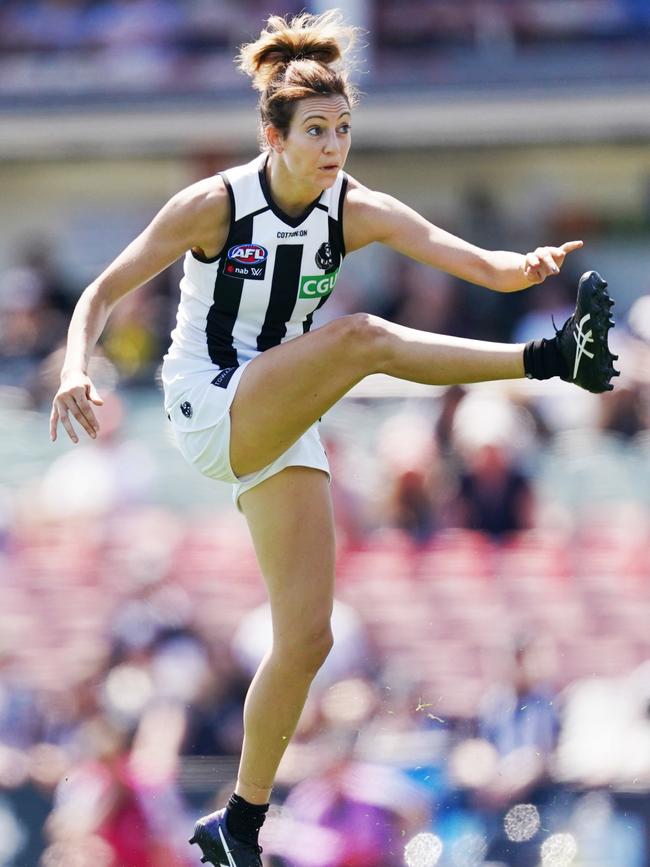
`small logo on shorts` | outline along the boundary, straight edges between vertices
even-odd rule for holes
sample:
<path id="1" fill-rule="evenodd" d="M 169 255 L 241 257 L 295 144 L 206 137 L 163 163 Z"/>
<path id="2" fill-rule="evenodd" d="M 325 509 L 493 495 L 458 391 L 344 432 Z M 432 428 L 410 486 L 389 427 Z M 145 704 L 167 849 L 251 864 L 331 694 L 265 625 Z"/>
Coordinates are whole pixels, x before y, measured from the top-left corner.
<path id="1" fill-rule="evenodd" d="M 228 385 L 238 366 L 234 366 L 222 369 L 212 381 L 212 384 L 225 389 Z"/>
<path id="2" fill-rule="evenodd" d="M 319 248 L 315 257 L 316 266 L 326 271 L 334 266 L 334 261 L 330 243 L 324 242 Z"/>
<path id="3" fill-rule="evenodd" d="M 181 404 L 180 408 L 183 415 L 188 419 L 192 417 L 193 413 L 192 404 L 188 401 L 186 401 Z"/>

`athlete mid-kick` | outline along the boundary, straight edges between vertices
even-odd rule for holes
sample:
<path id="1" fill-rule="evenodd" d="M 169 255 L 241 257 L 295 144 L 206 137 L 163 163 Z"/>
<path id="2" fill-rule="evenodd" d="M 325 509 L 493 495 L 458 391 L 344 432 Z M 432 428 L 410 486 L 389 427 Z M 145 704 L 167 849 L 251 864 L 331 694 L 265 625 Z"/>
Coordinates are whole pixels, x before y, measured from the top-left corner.
<path id="1" fill-rule="evenodd" d="M 278 765 L 295 729 L 314 676 L 330 650 L 334 578 L 334 530 L 328 481 L 330 469 L 316 429 L 319 418 L 364 376 L 379 372 L 419 383 L 446 384 L 525 377 L 544 379 L 557 376 L 596 393 L 610 389 L 614 371 L 607 342 L 611 302 L 604 281 L 593 271 L 580 280 L 576 310 L 554 338 L 515 346 L 448 337 L 403 327 L 366 314 L 346 315 L 312 332 L 312 316 L 334 291 L 343 256 L 377 241 L 423 263 L 501 293 L 519 291 L 558 273 L 567 255 L 583 246 L 579 240 L 525 254 L 480 249 L 438 228 L 395 198 L 369 189 L 342 172 L 350 145 L 354 93 L 347 81 L 343 56 L 353 33 L 333 12 L 317 17 L 304 14 L 289 22 L 273 16 L 257 41 L 243 47 L 239 61 L 259 91 L 264 152 L 253 161 L 204 180 L 173 196 L 149 225 L 83 293 L 72 316 L 60 387 L 53 401 L 50 436 L 55 440 L 59 420 L 74 443 L 78 441 L 71 415 L 93 439 L 99 430 L 92 405 L 102 402 L 87 372 L 92 351 L 117 301 L 185 254 L 177 323 L 163 367 L 166 408 L 182 455 L 206 476 L 232 483 L 235 500 L 247 519 L 270 599 L 274 639 L 250 686 L 244 709 L 244 740 L 236 787 L 227 807 L 198 821 L 192 839 L 203 849 L 203 861 L 228 867 L 261 867 L 258 833 L 263 823 Z"/>

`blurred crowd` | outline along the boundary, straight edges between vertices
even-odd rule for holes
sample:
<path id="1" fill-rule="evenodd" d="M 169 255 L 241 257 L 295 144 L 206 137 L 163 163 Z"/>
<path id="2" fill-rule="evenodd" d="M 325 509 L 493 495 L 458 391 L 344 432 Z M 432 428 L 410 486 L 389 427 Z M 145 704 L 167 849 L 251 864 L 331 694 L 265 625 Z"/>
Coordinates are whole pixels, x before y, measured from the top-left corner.
<path id="1" fill-rule="evenodd" d="M 231 62 L 237 45 L 251 36 L 269 14 L 293 14 L 303 10 L 324 11 L 323 3 L 304 4 L 287 0 L 280 4 L 269 4 L 260 0 L 219 0 L 1 0 L 0 5 L 0 95 L 34 95 L 45 94 L 76 95 L 104 93 L 177 92 L 227 90 L 242 84 Z M 453 62 L 459 51 L 476 57 L 477 62 L 495 60 L 506 65 L 516 54 L 538 46 L 573 46 L 574 53 L 584 45 L 599 48 L 622 43 L 644 45 L 650 37 L 650 14 L 645 0 L 437 0 L 409 0 L 398 5 L 388 0 L 363 0 L 354 4 L 355 21 L 372 32 L 371 73 L 380 82 L 391 83 L 397 78 L 429 76 L 443 84 L 454 80 L 458 71 Z M 629 73 L 639 75 L 645 66 L 642 54 L 635 71 L 631 65 Z M 418 52 L 417 70 L 412 66 L 413 52 Z M 461 78 L 471 69 L 465 61 Z M 544 76 L 544 63 L 535 68 Z"/>
<path id="2" fill-rule="evenodd" d="M 351 398 L 324 423 L 340 543 L 333 651 L 317 678 L 296 739 L 286 754 L 262 837 L 266 867 L 398 867 L 403 864 L 446 867 L 595 865 L 643 867 L 649 863 L 650 677 L 648 528 L 650 512 L 647 357 L 650 340 L 650 299 L 643 295 L 619 321 L 614 332 L 625 370 L 614 393 L 596 399 L 562 384 L 440 388 L 425 397 Z M 0 863 L 5 867 L 188 867 L 196 861 L 186 841 L 194 819 L 224 801 L 233 787 L 242 735 L 242 706 L 248 685 L 270 639 L 270 616 L 245 524 L 232 508 L 171 510 L 157 502 L 154 483 L 166 472 L 149 439 L 129 432 L 124 417 L 130 394 L 150 392 L 173 320 L 177 294 L 174 271 L 124 300 L 109 323 L 98 362 L 105 406 L 98 409 L 102 431 L 98 442 L 65 449 L 0 496 Z M 354 268 L 324 310 L 330 316 L 365 305 L 404 324 L 491 339 L 525 339 L 553 315 L 559 324 L 570 307 L 576 275 L 570 269 L 542 292 L 503 298 L 396 259 L 371 299 Z M 0 370 L 4 420 L 35 412 L 46 438 L 45 414 L 55 385 L 68 318 L 80 290 L 46 242 L 27 242 L 0 276 Z M 494 224 L 476 216 L 477 232 Z M 165 424 L 156 396 L 156 426 Z"/>
<path id="3" fill-rule="evenodd" d="M 498 545 L 485 533 L 446 531 L 424 546 L 400 531 L 384 531 L 339 550 L 337 599 L 333 615 L 334 649 L 315 680 L 298 732 L 283 761 L 261 840 L 268 867 L 402 867 L 405 849 L 413 854 L 406 864 L 457 867 L 567 865 L 574 863 L 612 867 L 644 867 L 648 862 L 647 838 L 650 777 L 650 645 L 647 634 L 647 561 L 623 570 L 620 559 L 629 555 L 625 537 L 601 539 L 600 556 L 593 556 L 591 539 L 558 539 L 558 534 L 518 533 Z M 245 692 L 271 636 L 270 614 L 245 527 L 240 516 L 201 512 L 184 518 L 153 507 L 134 506 L 61 520 L 34 504 L 18 513 L 3 543 L 0 596 L 0 863 L 5 867 L 186 867 L 197 862 L 186 841 L 194 819 L 226 799 L 236 776 Z"/>
<path id="4" fill-rule="evenodd" d="M 650 639 L 648 635 L 650 495 L 650 272 L 633 304 L 619 307 L 612 344 L 623 370 L 614 392 L 597 398 L 560 383 L 459 387 L 352 397 L 323 419 L 339 538 L 335 642 L 283 763 L 262 837 L 266 867 L 402 867 L 406 848 L 409 867 L 570 867 L 644 867 L 650 863 Z M 192 502 L 199 478 L 183 465 L 181 509 L 161 505 L 159 485 L 170 471 L 169 436 L 154 382 L 174 321 L 179 270 L 172 269 L 122 301 L 109 320 L 93 374 L 103 398 L 100 439 L 73 449 L 63 439 L 38 461 L 34 442 L 47 441 L 47 412 L 57 383 L 68 320 L 83 286 L 48 237 L 24 238 L 0 273 L 0 756 L 0 867 L 188 867 L 198 859 L 186 842 L 195 817 L 225 802 L 236 775 L 245 691 L 270 639 L 270 618 L 261 578 L 242 517 Z M 489 340 L 518 341 L 551 334 L 571 311 L 577 276 L 593 263 L 579 255 L 540 290 L 502 297 L 386 253 L 371 266 L 350 260 L 320 320 L 362 308 L 408 326 Z M 0 2 L 2 58 L 69 45 L 110 53 L 139 22 L 153 53 L 178 51 L 181 40 L 210 51 L 250 6 L 237 4 L 199 2 Z M 518 41 L 540 34 L 564 22 L 574 37 L 640 33 L 648 26 L 647 3 L 520 2 L 408 4 L 374 4 L 387 43 L 418 39 L 412 21 L 435 10 L 435 25 L 475 34 L 483 9 L 499 10 Z M 558 213 L 543 230 L 510 224 L 480 189 L 468 197 L 457 232 L 483 246 L 528 249 L 531 239 L 579 237 L 597 241 L 616 235 L 615 217 Z M 647 238 L 649 216 L 623 217 L 626 241 Z M 127 408 L 150 401 L 141 435 L 130 428 Z M 269 11 L 256 3 L 255 21 Z"/>

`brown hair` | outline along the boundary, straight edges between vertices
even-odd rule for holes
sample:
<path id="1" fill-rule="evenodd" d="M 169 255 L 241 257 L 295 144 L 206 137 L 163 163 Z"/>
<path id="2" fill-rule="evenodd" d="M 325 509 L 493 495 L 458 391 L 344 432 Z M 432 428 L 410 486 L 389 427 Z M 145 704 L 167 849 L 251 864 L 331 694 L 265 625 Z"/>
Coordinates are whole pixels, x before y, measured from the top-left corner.
<path id="1" fill-rule="evenodd" d="M 356 103 L 357 91 L 347 80 L 351 64 L 343 59 L 356 40 L 357 28 L 344 24 L 339 10 L 331 10 L 318 16 L 303 13 L 289 20 L 278 16 L 270 16 L 264 29 L 257 40 L 242 46 L 237 57 L 238 67 L 253 79 L 253 87 L 261 93 L 259 104 L 262 130 L 261 139 L 265 145 L 264 128 L 269 125 L 275 126 L 285 137 L 288 133 L 297 100 L 319 95 L 342 95 L 351 107 Z"/>

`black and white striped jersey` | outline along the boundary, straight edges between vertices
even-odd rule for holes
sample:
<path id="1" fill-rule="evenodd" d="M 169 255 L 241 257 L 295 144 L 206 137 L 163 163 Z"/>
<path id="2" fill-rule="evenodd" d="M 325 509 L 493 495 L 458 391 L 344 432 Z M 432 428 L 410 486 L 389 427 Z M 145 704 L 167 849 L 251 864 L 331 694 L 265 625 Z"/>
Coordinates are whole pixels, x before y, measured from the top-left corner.
<path id="1" fill-rule="evenodd" d="M 344 253 L 342 213 L 347 181 L 346 174 L 340 172 L 333 187 L 325 191 L 299 217 L 290 218 L 275 204 L 268 188 L 265 171 L 267 155 L 263 154 L 249 163 L 221 172 L 230 197 L 231 215 L 228 237 L 222 251 L 212 259 L 203 259 L 190 251 L 185 256 L 179 308 L 171 345 L 166 358 L 206 363 L 222 369 L 236 367 L 267 349 L 309 331 L 315 310 L 324 304 L 334 288 Z"/>

